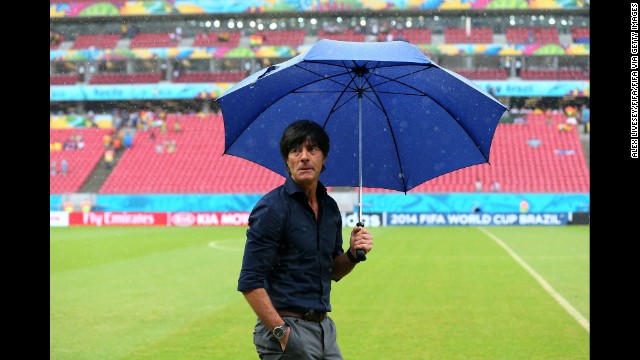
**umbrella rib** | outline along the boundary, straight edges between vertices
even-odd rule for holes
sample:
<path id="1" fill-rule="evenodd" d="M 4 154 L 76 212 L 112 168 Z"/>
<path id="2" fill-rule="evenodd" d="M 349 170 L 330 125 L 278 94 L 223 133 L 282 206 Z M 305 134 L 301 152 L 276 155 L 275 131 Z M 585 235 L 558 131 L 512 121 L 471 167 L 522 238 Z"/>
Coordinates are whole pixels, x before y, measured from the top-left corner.
<path id="1" fill-rule="evenodd" d="M 354 91 L 352 96 L 340 105 L 336 106 L 341 98 L 342 99 L 348 88 L 355 82 L 355 78 L 351 75 L 349 71 L 345 71 L 347 72 L 334 75 L 337 76 L 346 74 L 350 76 L 350 80 L 348 84 L 344 85 L 332 79 L 328 79 L 330 80 L 342 85 L 343 85 L 342 91 L 332 106 L 323 124 L 323 128 L 325 128 L 330 119 L 332 114 L 343 106 L 348 103 L 356 96 L 357 92 Z M 348 69 L 346 64 L 340 68 Z M 310 72 L 316 74 L 316 73 L 308 69 L 304 69 Z M 336 65 L 334 66 L 341 67 Z M 319 74 L 316 75 L 320 76 Z M 329 64 L 332 65 L 334 64 Z"/>

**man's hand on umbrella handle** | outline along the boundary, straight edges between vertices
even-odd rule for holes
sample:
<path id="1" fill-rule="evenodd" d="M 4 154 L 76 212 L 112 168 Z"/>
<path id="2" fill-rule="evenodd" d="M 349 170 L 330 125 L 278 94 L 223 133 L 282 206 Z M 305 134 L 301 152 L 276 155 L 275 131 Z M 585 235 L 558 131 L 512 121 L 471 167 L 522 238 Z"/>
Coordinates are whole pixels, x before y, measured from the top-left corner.
<path id="1" fill-rule="evenodd" d="M 352 245 L 356 250 L 356 258 L 358 262 L 366 260 L 366 253 L 370 251 L 372 247 L 373 243 L 373 239 L 371 235 L 368 231 L 364 229 L 364 223 L 358 222 L 356 226 L 352 232 L 352 236 L 353 240 Z M 359 245 L 362 244 L 367 248 L 366 252 L 364 248 L 356 248 L 356 245 Z"/>

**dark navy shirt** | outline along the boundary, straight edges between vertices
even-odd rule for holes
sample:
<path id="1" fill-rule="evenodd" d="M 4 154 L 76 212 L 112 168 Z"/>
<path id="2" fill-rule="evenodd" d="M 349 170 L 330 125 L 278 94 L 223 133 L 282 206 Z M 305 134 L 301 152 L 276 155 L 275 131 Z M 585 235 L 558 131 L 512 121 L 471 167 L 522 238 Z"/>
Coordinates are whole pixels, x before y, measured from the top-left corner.
<path id="1" fill-rule="evenodd" d="M 273 304 L 276 309 L 303 313 L 312 310 L 318 312 L 331 311 L 330 298 L 333 259 L 343 253 L 342 244 L 342 220 L 336 201 L 328 195 L 325 187 L 320 182 L 317 188 L 318 210 L 318 218 L 317 222 L 306 195 L 291 178 L 287 177 L 285 183 L 267 194 L 259 200 L 250 214 L 243 260 L 237 290 L 242 292 L 258 288 L 265 288 Z"/>

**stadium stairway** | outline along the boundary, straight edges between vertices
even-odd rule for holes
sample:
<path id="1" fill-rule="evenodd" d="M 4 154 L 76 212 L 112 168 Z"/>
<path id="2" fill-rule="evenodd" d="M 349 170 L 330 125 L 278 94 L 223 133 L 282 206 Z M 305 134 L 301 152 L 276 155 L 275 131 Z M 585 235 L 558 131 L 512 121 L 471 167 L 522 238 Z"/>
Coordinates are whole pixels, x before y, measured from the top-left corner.
<path id="1" fill-rule="evenodd" d="M 585 129 L 585 125 L 581 124 L 578 128 L 583 149 L 583 151 L 586 162 L 587 167 L 590 169 L 590 133 L 586 132 Z"/>
<path id="2" fill-rule="evenodd" d="M 109 168 L 106 166 L 104 158 L 100 160 L 85 181 L 79 191 L 79 193 L 97 193 L 115 167 L 117 166 L 118 162 L 126 150 L 115 151 L 112 168 Z"/>

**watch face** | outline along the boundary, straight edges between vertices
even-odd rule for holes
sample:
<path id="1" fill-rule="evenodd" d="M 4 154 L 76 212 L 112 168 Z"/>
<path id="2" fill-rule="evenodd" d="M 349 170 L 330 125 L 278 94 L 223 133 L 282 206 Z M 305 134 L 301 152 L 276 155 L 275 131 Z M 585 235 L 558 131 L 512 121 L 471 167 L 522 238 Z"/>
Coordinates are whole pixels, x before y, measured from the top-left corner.
<path id="1" fill-rule="evenodd" d="M 274 328 L 273 331 L 274 336 L 278 339 L 280 339 L 284 337 L 286 331 L 286 327 L 284 326 L 278 326 Z"/>

